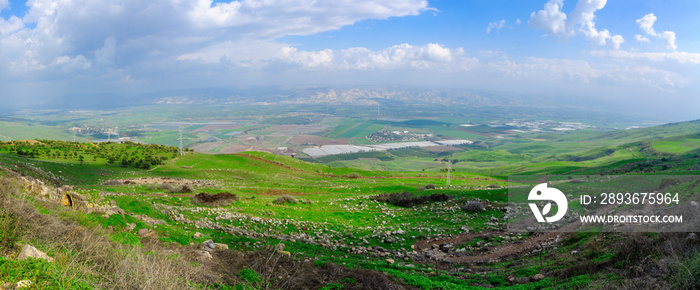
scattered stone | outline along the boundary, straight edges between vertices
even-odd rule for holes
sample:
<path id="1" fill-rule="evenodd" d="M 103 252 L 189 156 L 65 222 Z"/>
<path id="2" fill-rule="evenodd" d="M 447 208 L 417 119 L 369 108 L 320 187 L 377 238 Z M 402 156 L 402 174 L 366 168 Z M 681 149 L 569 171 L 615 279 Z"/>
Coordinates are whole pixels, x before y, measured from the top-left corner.
<path id="1" fill-rule="evenodd" d="M 686 237 L 685 240 L 689 242 L 697 242 L 698 240 L 697 234 L 693 233 L 689 233 Z"/>
<path id="2" fill-rule="evenodd" d="M 390 258 L 389 258 L 384 261 L 388 264 L 386 265 L 391 265 L 395 263 L 395 260 Z"/>
<path id="3" fill-rule="evenodd" d="M 542 274 L 537 274 L 532 277 L 533 282 L 534 281 L 539 281 L 544 279 L 546 277 Z"/>
<path id="4" fill-rule="evenodd" d="M 207 240 L 201 244 L 202 250 L 209 252 L 215 249 L 216 247 L 215 242 L 214 244 L 213 240 Z"/>
<path id="5" fill-rule="evenodd" d="M 134 230 L 136 226 L 136 224 L 134 223 L 129 223 L 127 226 L 126 231 L 130 232 Z"/>
<path id="6" fill-rule="evenodd" d="M 27 288 L 31 286 L 32 285 L 32 281 L 28 280 L 20 280 L 22 281 L 18 281 L 15 287 L 16 289 Z"/>
<path id="7" fill-rule="evenodd" d="M 137 233 L 140 237 L 144 238 L 145 237 L 154 237 L 156 234 L 156 232 L 152 230 L 144 228 L 140 229 L 139 229 Z"/>
<path id="8" fill-rule="evenodd" d="M 198 239 L 202 237 L 202 234 L 198 232 L 195 232 L 195 234 L 193 236 L 194 239 Z"/>
<path id="9" fill-rule="evenodd" d="M 285 244 L 280 242 L 276 245 L 275 246 L 275 251 L 279 252 L 284 250 L 285 246 L 286 246 Z"/>
<path id="10" fill-rule="evenodd" d="M 30 257 L 34 258 L 45 259 L 50 262 L 53 262 L 54 258 L 50 257 L 45 253 L 40 251 L 33 246 L 26 244 L 23 248 L 19 255 L 18 254 L 17 260 L 24 260 Z"/>

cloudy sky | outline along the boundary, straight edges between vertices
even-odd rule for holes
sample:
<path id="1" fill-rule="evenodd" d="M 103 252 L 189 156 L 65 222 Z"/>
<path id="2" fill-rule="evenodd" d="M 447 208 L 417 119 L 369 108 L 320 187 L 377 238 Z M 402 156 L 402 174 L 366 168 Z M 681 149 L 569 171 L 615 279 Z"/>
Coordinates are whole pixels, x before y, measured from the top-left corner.
<path id="1" fill-rule="evenodd" d="M 555 0 L 548 1 L 448 0 L 243 0 L 230 2 L 205 0 L 28 0 L 0 0 L 0 99 L 6 102 L 25 102 L 42 98 L 74 94 L 103 94 L 130 95 L 166 89 L 230 86 L 270 85 L 363 86 L 388 85 L 439 86 L 625 102 L 700 108 L 700 0 L 657 1 L 653 0 Z"/>

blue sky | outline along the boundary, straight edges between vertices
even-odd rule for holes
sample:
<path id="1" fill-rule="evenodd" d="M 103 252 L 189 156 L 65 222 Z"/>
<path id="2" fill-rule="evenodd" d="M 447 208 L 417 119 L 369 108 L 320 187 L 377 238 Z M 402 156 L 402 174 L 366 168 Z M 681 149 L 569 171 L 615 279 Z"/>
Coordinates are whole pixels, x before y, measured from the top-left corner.
<path id="1" fill-rule="evenodd" d="M 388 86 L 402 85 L 490 90 L 516 94 L 543 95 L 649 104 L 650 109 L 668 106 L 699 107 L 700 83 L 700 1 L 592 0 L 509 1 L 497 0 L 401 0 L 383 1 L 367 0 L 297 1 L 269 0 L 213 1 L 209 0 L 187 1 L 157 0 L 144 1 L 46 0 L 14 1 L 0 0 L 0 85 L 4 91 L 0 97 L 11 102 L 28 102 L 74 94 L 105 94 L 129 95 L 165 89 L 253 85 Z"/>

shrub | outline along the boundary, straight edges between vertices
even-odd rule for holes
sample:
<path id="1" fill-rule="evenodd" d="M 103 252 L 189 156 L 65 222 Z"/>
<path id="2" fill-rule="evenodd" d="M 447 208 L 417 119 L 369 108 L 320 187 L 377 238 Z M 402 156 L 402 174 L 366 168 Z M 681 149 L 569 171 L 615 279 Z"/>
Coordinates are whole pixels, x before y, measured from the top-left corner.
<path id="1" fill-rule="evenodd" d="M 278 197 L 274 200 L 274 203 L 278 204 L 289 203 L 298 203 L 298 200 L 294 197 L 286 194 Z"/>
<path id="2" fill-rule="evenodd" d="M 237 195 L 226 192 L 222 192 L 216 194 L 200 193 L 192 197 L 192 204 L 201 204 L 209 206 L 226 206 L 236 201 L 239 201 L 240 199 Z"/>
<path id="3" fill-rule="evenodd" d="M 463 210 L 470 213 L 475 213 L 480 212 L 484 210 L 484 207 L 481 201 L 477 200 L 470 200 L 464 205 Z"/>
<path id="4" fill-rule="evenodd" d="M 427 184 L 425 187 L 425 189 L 436 189 L 436 185 L 434 184 Z"/>
<path id="5" fill-rule="evenodd" d="M 356 179 L 360 177 L 360 176 L 357 172 L 354 172 L 346 174 L 346 176 L 347 178 Z"/>
<path id="6" fill-rule="evenodd" d="M 106 180 L 103 184 L 103 185 L 110 186 L 119 186 L 125 184 L 118 180 Z"/>
<path id="7" fill-rule="evenodd" d="M 185 193 L 193 193 L 194 191 L 194 190 L 190 185 L 184 184 L 186 185 L 180 185 L 182 186 L 178 187 L 178 192 Z"/>
<path id="8" fill-rule="evenodd" d="M 15 244 L 20 238 L 22 229 L 19 224 L 18 220 L 13 213 L 5 212 L 4 210 L 0 210 L 0 250 L 9 250 L 14 248 Z"/>
<path id="9" fill-rule="evenodd" d="M 169 191 L 167 192 L 172 192 L 174 189 L 174 187 L 169 183 L 162 183 L 158 188 L 162 190 Z"/>
<path id="10" fill-rule="evenodd" d="M 255 285 L 261 282 L 262 282 L 262 278 L 258 273 L 251 269 L 244 269 L 238 272 L 238 277 L 242 280 L 251 284 Z"/>

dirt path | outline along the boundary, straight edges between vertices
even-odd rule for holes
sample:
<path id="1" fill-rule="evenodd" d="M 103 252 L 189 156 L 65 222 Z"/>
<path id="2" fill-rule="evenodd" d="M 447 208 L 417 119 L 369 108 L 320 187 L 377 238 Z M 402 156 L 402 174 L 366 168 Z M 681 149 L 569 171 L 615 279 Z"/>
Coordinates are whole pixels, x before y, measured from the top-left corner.
<path id="1" fill-rule="evenodd" d="M 433 250 L 433 255 L 444 262 L 457 263 L 480 262 L 498 261 L 503 258 L 524 254 L 544 244 L 557 240 L 565 232 L 547 232 L 531 236 L 522 240 L 491 247 L 486 252 L 474 255 L 464 255 L 460 256 L 460 253 L 451 252 L 445 253 L 439 250 Z M 472 233 L 454 236 L 436 240 L 432 239 L 424 240 L 413 243 L 417 252 L 425 252 L 431 250 L 434 245 L 452 244 L 455 245 L 462 244 L 472 239 L 489 235 L 495 235 L 504 234 L 505 232 L 486 231 L 486 232 Z M 565 226 L 564 230 L 578 226 L 577 224 Z"/>

